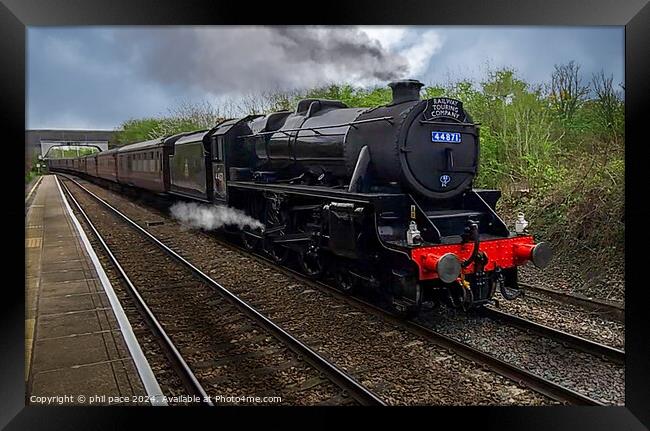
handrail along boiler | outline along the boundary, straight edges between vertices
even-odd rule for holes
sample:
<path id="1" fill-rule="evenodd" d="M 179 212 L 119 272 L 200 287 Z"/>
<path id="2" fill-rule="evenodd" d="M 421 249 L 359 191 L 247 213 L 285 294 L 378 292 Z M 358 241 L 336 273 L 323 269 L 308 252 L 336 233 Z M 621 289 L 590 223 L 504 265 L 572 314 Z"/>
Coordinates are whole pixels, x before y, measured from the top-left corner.
<path id="1" fill-rule="evenodd" d="M 64 160 L 50 159 L 50 169 L 65 170 L 162 193 L 240 209 L 263 223 L 262 229 L 243 229 L 239 233 L 246 248 L 263 250 L 279 264 L 296 254 L 300 268 L 312 278 L 332 274 L 340 289 L 350 292 L 364 284 L 381 292 L 397 310 L 411 315 L 424 300 L 446 300 L 464 309 L 489 302 L 498 288 L 507 300 L 518 297 L 517 267 L 531 260 L 538 268 L 548 265 L 552 252 L 546 243 L 537 243 L 525 231 L 525 219 L 512 233 L 495 211 L 500 191 L 471 188 L 478 169 L 479 149 L 479 128 L 458 100 L 444 97 L 420 100 L 421 83 L 415 80 L 403 80 L 390 83 L 393 95 L 391 103 L 373 108 L 350 108 L 338 100 L 301 99 L 294 110 L 222 121 L 210 130 L 185 133 L 119 149 L 130 158 L 118 163 L 68 163 Z M 84 166 L 111 166 L 115 171 L 108 175 L 84 171 Z M 146 175 L 147 183 L 136 180 Z"/>

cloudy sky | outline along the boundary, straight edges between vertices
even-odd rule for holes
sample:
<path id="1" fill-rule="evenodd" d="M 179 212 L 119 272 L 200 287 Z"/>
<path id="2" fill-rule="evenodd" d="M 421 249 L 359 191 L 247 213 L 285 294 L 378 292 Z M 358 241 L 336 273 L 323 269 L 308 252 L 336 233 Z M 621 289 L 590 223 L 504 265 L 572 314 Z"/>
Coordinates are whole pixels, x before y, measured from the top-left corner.
<path id="1" fill-rule="evenodd" d="M 114 129 L 127 119 L 166 114 L 168 109 L 182 102 L 218 102 L 238 95 L 280 89 L 306 88 L 332 82 L 347 82 L 362 86 L 383 85 L 394 79 L 415 78 L 429 84 L 468 79 L 479 81 L 485 76 L 486 68 L 513 67 L 524 80 L 536 83 L 548 81 L 554 65 L 574 60 L 581 65 L 586 80 L 601 69 L 614 76 L 614 83 L 624 83 L 624 27 L 372 27 L 30 27 L 27 34 L 27 128 Z"/>

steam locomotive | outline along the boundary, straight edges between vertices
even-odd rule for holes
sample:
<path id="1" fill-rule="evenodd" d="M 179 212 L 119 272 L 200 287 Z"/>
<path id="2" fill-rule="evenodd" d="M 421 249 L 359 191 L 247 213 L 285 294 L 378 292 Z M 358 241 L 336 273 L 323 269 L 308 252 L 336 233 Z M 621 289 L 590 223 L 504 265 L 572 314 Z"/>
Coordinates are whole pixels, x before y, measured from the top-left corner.
<path id="1" fill-rule="evenodd" d="M 351 292 L 363 285 L 382 294 L 399 313 L 414 314 L 424 300 L 446 301 L 466 309 L 483 305 L 492 299 L 498 287 L 507 300 L 518 297 L 517 267 L 530 261 L 540 268 L 548 265 L 552 252 L 545 242 L 536 243 L 524 229 L 525 221 L 512 233 L 495 211 L 500 191 L 472 189 L 479 162 L 479 128 L 458 100 L 444 97 L 420 100 L 421 83 L 413 79 L 391 82 L 392 102 L 373 108 L 350 108 L 338 100 L 306 99 L 299 101 L 295 110 L 227 120 L 208 130 L 175 135 L 78 158 L 48 160 L 51 171 L 65 171 L 166 195 L 236 208 L 262 222 L 263 228 L 238 230 L 245 248 L 262 251 L 280 265 L 294 255 L 301 270 L 310 277 L 331 276 L 341 291 Z"/>

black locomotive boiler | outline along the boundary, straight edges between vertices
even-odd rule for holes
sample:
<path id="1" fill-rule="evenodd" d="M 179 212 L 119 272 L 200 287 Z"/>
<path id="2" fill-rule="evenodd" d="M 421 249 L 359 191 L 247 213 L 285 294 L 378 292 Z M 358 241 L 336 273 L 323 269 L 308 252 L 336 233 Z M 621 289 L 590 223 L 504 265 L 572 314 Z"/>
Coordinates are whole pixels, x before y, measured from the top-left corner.
<path id="1" fill-rule="evenodd" d="M 264 228 L 239 231 L 246 248 L 262 250 L 279 264 L 295 255 L 303 272 L 313 278 L 331 274 L 341 290 L 350 291 L 362 285 L 381 292 L 398 311 L 414 313 L 424 299 L 444 299 L 464 308 L 486 304 L 498 288 L 508 300 L 518 296 L 517 267 L 529 261 L 540 267 L 547 265 L 552 253 L 546 243 L 537 243 L 525 231 L 511 232 L 495 210 L 500 191 L 472 189 L 479 165 L 479 128 L 457 99 L 445 98 L 420 99 L 421 82 L 405 80 L 390 83 L 394 97 L 388 105 L 371 108 L 350 108 L 338 100 L 302 99 L 295 110 L 228 120 L 207 131 L 183 134 L 121 148 L 118 153 L 134 153 L 129 147 L 160 155 L 150 163 L 115 163 L 115 182 L 134 185 L 133 166 L 159 170 L 148 175 L 159 180 L 156 191 L 240 209 L 263 223 Z M 97 174 L 68 166 L 95 166 L 91 163 L 73 163 L 51 160 L 51 168 L 78 171 L 92 177 Z"/>

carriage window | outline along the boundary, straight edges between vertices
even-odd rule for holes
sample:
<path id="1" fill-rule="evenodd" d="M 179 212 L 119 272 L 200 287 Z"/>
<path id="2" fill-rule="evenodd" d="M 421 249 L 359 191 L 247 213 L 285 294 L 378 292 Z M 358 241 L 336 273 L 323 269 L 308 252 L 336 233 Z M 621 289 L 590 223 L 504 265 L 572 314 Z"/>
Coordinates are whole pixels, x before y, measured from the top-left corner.
<path id="1" fill-rule="evenodd" d="M 218 137 L 215 139 L 213 139 L 212 144 L 212 154 L 213 160 L 222 161 L 224 160 L 223 153 L 223 137 Z"/>

